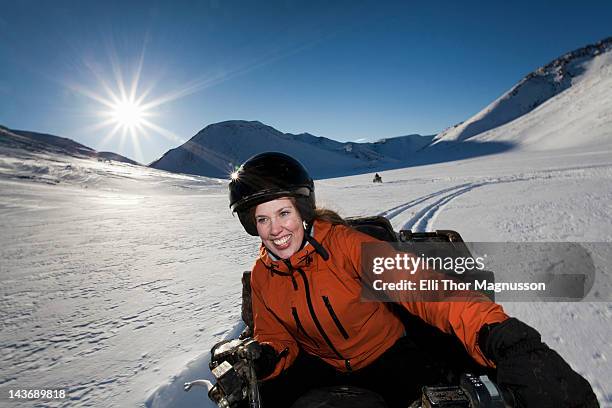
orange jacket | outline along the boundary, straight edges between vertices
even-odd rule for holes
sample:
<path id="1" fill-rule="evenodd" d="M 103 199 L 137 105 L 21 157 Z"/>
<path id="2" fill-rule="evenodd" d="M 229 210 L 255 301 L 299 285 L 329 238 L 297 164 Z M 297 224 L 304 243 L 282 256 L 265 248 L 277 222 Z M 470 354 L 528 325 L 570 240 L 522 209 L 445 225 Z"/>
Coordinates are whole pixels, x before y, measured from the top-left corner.
<path id="1" fill-rule="evenodd" d="M 361 243 L 366 242 L 378 242 L 376 239 L 345 226 L 316 220 L 313 229 L 315 238 L 328 252 L 330 256 L 326 262 L 309 243 L 286 261 L 273 259 L 263 245 L 251 275 L 252 300 L 254 323 L 254 336 L 257 341 L 270 344 L 282 357 L 274 371 L 268 378 L 272 378 L 291 365 L 297 356 L 299 348 L 322 359 L 342 372 L 363 368 L 377 359 L 404 334 L 405 329 L 399 318 L 383 303 L 361 301 Z M 447 333 L 454 333 L 462 342 L 471 356 L 480 364 L 492 366 L 477 346 L 477 333 L 484 324 L 503 321 L 508 318 L 501 306 L 483 299 L 479 301 L 429 302 L 401 302 L 408 311 Z"/>

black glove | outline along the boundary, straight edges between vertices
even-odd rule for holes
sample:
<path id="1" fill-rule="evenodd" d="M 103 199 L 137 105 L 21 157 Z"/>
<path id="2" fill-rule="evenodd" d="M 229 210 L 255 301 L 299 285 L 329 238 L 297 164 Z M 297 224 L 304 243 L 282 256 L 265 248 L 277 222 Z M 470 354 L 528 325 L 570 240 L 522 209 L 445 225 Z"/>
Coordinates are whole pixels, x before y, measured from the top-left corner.
<path id="1" fill-rule="evenodd" d="M 260 344 L 261 350 L 260 354 L 258 358 L 254 360 L 254 366 L 256 374 L 258 379 L 264 378 L 270 375 L 274 370 L 277 364 L 280 359 L 279 355 L 273 347 L 268 344 Z"/>
<path id="2" fill-rule="evenodd" d="M 514 397 L 514 407 L 558 408 L 563 407 L 585 408 L 600 407 L 589 383 L 566 363 L 561 356 L 541 341 L 540 334 L 533 328 L 515 318 L 510 318 L 504 322 L 491 325 L 486 325 L 480 330 L 478 340 L 479 346 L 483 353 L 497 365 L 497 382 L 500 387 L 510 390 Z"/>

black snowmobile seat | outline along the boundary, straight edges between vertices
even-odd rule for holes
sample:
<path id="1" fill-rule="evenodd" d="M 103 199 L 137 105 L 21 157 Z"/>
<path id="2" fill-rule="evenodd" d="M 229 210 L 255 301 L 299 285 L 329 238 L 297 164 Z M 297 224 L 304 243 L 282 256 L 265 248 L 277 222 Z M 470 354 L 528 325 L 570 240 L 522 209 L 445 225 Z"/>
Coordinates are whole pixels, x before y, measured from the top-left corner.
<path id="1" fill-rule="evenodd" d="M 380 216 L 370 216 L 368 217 L 350 217 L 345 219 L 349 226 L 361 232 L 383 241 L 392 242 L 398 242 L 398 237 L 393 228 L 390 222 L 387 218 Z"/>

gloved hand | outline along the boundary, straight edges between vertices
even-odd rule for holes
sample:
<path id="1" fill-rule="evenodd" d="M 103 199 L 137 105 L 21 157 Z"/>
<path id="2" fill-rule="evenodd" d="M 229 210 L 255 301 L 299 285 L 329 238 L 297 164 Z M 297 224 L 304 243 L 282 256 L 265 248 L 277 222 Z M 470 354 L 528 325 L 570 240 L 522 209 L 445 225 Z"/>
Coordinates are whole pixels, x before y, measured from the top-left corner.
<path id="1" fill-rule="evenodd" d="M 515 407 L 524 407 L 553 408 L 562 407 L 583 408 L 600 407 L 589 383 L 566 363 L 561 356 L 541 341 L 540 334 L 533 328 L 515 318 L 511 318 L 503 322 L 490 325 L 486 325 L 480 330 L 478 344 L 483 353 L 497 365 L 497 382 L 500 387 L 510 390 L 515 399 Z"/>
<path id="2" fill-rule="evenodd" d="M 273 347 L 268 344 L 264 343 L 260 343 L 261 352 L 258 358 L 254 360 L 254 366 L 256 374 L 258 379 L 264 378 L 270 375 L 274 370 L 277 364 L 280 359 L 279 355 Z"/>

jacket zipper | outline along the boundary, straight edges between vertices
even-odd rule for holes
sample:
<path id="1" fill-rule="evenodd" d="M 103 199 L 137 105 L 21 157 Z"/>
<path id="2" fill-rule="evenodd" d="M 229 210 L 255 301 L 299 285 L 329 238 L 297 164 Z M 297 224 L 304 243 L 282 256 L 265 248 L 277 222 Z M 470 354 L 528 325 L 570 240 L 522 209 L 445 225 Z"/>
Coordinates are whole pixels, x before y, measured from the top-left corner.
<path id="1" fill-rule="evenodd" d="M 347 332 L 342 325 L 333 308 L 327 296 L 322 296 L 324 302 L 332 318 L 338 329 L 344 338 L 348 340 L 349 336 Z"/>
<path id="2" fill-rule="evenodd" d="M 296 323 L 298 330 L 302 332 L 308 339 L 314 343 L 316 347 L 319 347 L 318 343 L 310 336 L 308 334 L 305 330 L 299 318 L 296 307 L 292 307 L 292 314 Z"/>
<path id="3" fill-rule="evenodd" d="M 313 320 L 318 330 L 323 338 L 331 349 L 337 356 L 339 359 L 344 360 L 347 371 L 352 371 L 350 360 L 343 357 L 337 350 L 324 330 L 315 313 L 311 298 L 310 291 L 307 278 L 304 272 L 301 268 L 295 269 L 299 272 L 304 282 L 306 298 L 308 307 Z"/>

